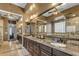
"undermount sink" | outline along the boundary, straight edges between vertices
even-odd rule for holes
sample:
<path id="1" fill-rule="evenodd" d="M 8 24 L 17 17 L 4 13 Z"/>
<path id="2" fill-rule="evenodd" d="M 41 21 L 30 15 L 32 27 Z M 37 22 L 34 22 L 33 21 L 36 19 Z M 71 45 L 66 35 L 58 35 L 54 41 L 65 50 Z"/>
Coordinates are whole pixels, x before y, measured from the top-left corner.
<path id="1" fill-rule="evenodd" d="M 58 47 L 66 47 L 66 44 L 60 43 L 51 43 L 51 45 Z"/>

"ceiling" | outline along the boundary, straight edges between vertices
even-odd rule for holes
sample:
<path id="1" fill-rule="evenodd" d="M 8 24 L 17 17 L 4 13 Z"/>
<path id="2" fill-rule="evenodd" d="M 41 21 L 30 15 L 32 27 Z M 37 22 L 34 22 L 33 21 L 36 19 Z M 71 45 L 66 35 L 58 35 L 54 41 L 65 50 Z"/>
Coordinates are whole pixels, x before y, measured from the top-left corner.
<path id="1" fill-rule="evenodd" d="M 27 5 L 29 5 L 29 6 L 26 11 L 26 14 L 27 18 L 33 19 L 34 18 L 38 16 L 39 15 L 40 15 L 46 11 L 54 7 L 60 3 L 54 3 L 56 4 L 50 3 L 31 3 Z M 30 16 L 31 16 L 31 17 L 30 18 Z"/>
<path id="2" fill-rule="evenodd" d="M 28 4 L 26 3 L 11 3 L 22 8 L 26 8 L 24 7 Z"/>
<path id="3" fill-rule="evenodd" d="M 58 6 L 53 9 L 50 10 L 43 14 L 43 16 L 47 17 L 53 15 L 56 11 L 61 12 L 68 9 L 77 5 L 79 5 L 79 3 L 64 3 Z"/>
<path id="4" fill-rule="evenodd" d="M 0 16 L 8 18 L 8 20 L 14 21 L 18 20 L 21 16 L 16 14 L 9 13 L 6 11 L 0 10 Z"/>
<path id="5" fill-rule="evenodd" d="M 26 13 L 26 15 L 32 16 L 33 15 L 38 15 L 51 8 L 55 6 L 53 5 L 52 7 L 51 3 L 38 3 L 36 4 L 30 4 L 30 5 Z M 55 8 L 60 12 L 61 12 L 65 10 L 75 6 L 78 5 L 79 5 L 79 3 L 67 3 L 63 4 Z M 6 12 L 0 11 L 0 16 L 8 17 L 10 20 L 15 20 L 20 18 L 20 16 L 15 14 L 10 14 Z M 57 11 L 54 9 L 52 9 L 46 12 L 41 16 L 43 16 L 47 17 L 52 15 L 54 11 Z M 14 5 L 22 8 L 26 8 L 24 7 L 28 4 L 26 3 L 11 3 L 14 4 Z M 31 7 L 33 8 L 30 8 Z M 32 9 L 32 10 L 31 11 L 31 9 Z M 50 12 L 52 13 L 49 13 Z"/>
<path id="6" fill-rule="evenodd" d="M 0 9 L 0 15 L 1 17 L 5 17 L 8 18 L 8 20 L 15 21 L 21 18 L 20 18 L 22 15 L 16 13 L 9 12 L 7 10 Z M 27 3 L 11 3 L 11 4 L 16 5 L 14 7 L 11 8 L 16 9 L 17 5 L 18 7 L 25 8 L 25 6 L 27 5 Z M 2 6 L 5 5 L 4 3 Z M 8 5 L 7 3 L 6 5 Z M 7 6 L 6 6 L 7 7 Z M 16 7 L 15 7 L 16 6 Z M 14 7 L 15 7 L 15 8 Z"/>

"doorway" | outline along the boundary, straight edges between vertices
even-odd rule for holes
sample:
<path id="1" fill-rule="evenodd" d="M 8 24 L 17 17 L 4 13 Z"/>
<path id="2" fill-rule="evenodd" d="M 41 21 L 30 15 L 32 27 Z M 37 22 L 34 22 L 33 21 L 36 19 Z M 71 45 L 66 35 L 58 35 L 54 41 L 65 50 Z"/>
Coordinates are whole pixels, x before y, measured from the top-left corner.
<path id="1" fill-rule="evenodd" d="M 8 32 L 8 37 L 9 35 L 8 39 L 12 41 L 16 40 L 16 25 L 14 24 L 9 24 L 8 29 L 9 29 Z"/>

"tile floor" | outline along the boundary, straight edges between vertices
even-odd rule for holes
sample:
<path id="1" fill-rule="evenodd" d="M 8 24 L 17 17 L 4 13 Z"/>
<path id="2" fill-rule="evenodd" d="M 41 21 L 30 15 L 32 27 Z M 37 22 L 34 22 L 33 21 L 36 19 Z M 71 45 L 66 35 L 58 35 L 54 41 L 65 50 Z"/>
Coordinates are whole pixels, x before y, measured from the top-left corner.
<path id="1" fill-rule="evenodd" d="M 19 41 L 4 41 L 0 47 L 0 56 L 31 56 L 29 52 L 23 47 L 21 46 L 22 45 L 17 42 Z"/>

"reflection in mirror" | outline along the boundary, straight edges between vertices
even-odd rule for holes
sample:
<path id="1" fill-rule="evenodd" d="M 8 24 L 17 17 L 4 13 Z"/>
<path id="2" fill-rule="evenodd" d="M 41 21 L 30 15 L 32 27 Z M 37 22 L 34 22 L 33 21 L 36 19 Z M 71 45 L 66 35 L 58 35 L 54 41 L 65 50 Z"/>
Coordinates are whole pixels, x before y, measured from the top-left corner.
<path id="1" fill-rule="evenodd" d="M 78 34 L 79 32 L 79 26 L 78 28 L 79 24 L 79 16 L 74 16 L 76 17 L 69 18 L 67 21 L 67 32 L 70 32 Z"/>

